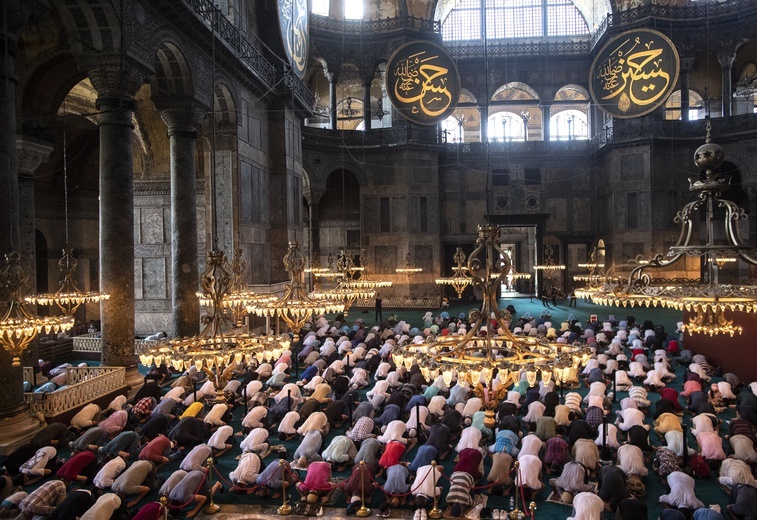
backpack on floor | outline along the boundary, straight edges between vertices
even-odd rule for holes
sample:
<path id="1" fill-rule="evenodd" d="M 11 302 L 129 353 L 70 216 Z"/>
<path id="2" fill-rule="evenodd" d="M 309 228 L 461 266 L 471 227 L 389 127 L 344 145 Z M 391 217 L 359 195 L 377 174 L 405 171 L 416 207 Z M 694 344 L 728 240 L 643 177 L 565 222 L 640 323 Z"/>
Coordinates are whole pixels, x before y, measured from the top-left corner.
<path id="1" fill-rule="evenodd" d="M 693 455 L 690 460 L 690 467 L 692 472 L 692 476 L 696 478 L 704 478 L 709 476 L 710 472 L 710 468 L 708 464 L 704 458 L 700 455 Z"/>

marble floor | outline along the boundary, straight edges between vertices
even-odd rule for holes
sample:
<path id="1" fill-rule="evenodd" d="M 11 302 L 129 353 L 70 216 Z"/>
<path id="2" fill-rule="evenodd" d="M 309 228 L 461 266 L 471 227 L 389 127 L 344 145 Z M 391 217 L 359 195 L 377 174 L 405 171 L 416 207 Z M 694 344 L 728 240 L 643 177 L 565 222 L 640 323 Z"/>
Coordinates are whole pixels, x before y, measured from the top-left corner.
<path id="1" fill-rule="evenodd" d="M 294 512 L 286 517 L 278 515 L 277 507 L 271 506 L 222 504 L 220 512 L 214 514 L 200 513 L 195 518 L 202 520 L 270 520 L 274 518 L 307 518 L 303 515 L 296 515 Z M 323 507 L 321 516 L 317 517 L 323 520 L 354 520 L 359 518 L 355 515 L 346 516 L 345 508 L 327 507 Z M 389 518 L 394 519 L 408 520 L 412 518 L 414 511 L 405 508 L 392 511 Z M 377 518 L 375 510 L 369 518 Z M 289 505 L 294 505 L 291 501 Z"/>

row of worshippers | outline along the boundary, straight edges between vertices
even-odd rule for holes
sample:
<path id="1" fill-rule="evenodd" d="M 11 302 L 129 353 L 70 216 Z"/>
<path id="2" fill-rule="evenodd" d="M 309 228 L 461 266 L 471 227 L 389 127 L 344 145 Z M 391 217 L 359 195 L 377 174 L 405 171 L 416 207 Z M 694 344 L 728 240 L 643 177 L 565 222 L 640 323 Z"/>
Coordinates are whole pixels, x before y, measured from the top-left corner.
<path id="1" fill-rule="evenodd" d="M 97 427 L 113 442 L 132 419 L 141 414 L 140 440 L 151 442 L 163 436 L 170 442 L 162 456 L 169 460 L 172 440 L 185 456 L 181 468 L 166 481 L 164 491 L 175 506 L 195 501 L 195 513 L 213 490 L 189 496 L 203 482 L 204 461 L 211 455 L 220 456 L 234 444 L 229 412 L 246 395 L 247 409 L 243 419 L 242 458 L 230 477 L 241 492 L 255 484 L 262 485 L 261 493 L 276 492 L 282 487 L 274 463 L 263 468 L 262 461 L 270 450 L 269 429 L 277 429 L 280 440 L 300 436 L 302 441 L 293 461 L 308 471 L 298 489 L 306 496 L 321 493 L 330 486 L 321 485 L 328 468 L 354 464 L 352 475 L 345 486 L 350 492 L 350 510 L 360 507 L 356 481 L 386 473 L 386 505 L 401 503 L 403 494 L 412 491 L 416 505 L 427 505 L 438 490 L 428 477 L 432 462 L 455 446 L 463 465 L 449 477 L 462 483 L 451 498 L 460 497 L 458 507 L 469 506 L 468 475 L 475 481 L 482 477 L 482 453 L 487 439 L 496 435 L 484 425 L 482 402 L 469 398 L 470 390 L 465 384 L 447 388 L 442 378 L 426 382 L 417 366 L 408 371 L 392 366 L 390 352 L 408 331 L 366 331 L 359 326 L 355 334 L 320 336 L 313 332 L 304 338 L 303 360 L 310 363 L 298 384 L 285 384 L 292 354 L 285 353 L 280 360 L 255 367 L 228 367 L 239 376 L 223 389 L 227 402 L 215 404 L 205 415 L 204 396 L 217 397 L 213 383 L 205 381 L 199 392 L 193 389 L 203 375 L 192 368 L 163 396 L 156 384 L 148 385 L 129 411 L 120 409 L 108 415 L 116 417 L 117 427 L 95 421 L 96 411 L 91 416 L 80 412 L 72 421 L 72 429 L 83 431 L 77 442 Z M 575 441 L 581 440 L 581 428 L 570 423 L 570 415 L 583 412 L 571 392 L 563 405 L 555 404 L 555 390 L 529 394 L 522 379 L 516 386 L 524 392 L 513 390 L 499 410 L 497 440 L 502 432 L 522 433 L 523 426 L 546 430 L 549 404 L 553 405 L 556 417 L 562 418 L 568 409 L 568 424 L 556 425 L 571 428 Z M 495 456 L 488 478 L 497 492 L 504 492 L 510 484 L 508 477 L 512 455 L 496 448 L 497 441 L 489 448 Z M 518 477 L 527 490 L 540 490 L 541 458 L 520 446 L 524 458 Z M 355 425 L 345 434 L 336 437 L 321 451 L 328 429 L 339 427 L 350 418 Z M 400 462 L 409 439 L 420 437 L 424 441 L 412 461 Z M 136 449 L 122 438 L 119 444 L 110 448 L 116 460 Z M 357 403 L 357 388 L 370 385 L 372 375 L 376 376 L 366 402 Z M 84 439 L 85 451 L 101 450 L 94 434 Z M 590 406 L 585 410 L 587 426 L 600 427 Z M 186 486 L 171 497 L 172 485 L 187 481 L 198 485 Z M 520 406 L 527 412 L 522 424 L 515 414 Z M 546 404 L 541 417 L 535 404 L 542 398 Z M 594 397 L 599 397 L 599 381 L 592 381 Z M 417 486 L 406 488 L 412 475 Z M 279 389 L 270 401 L 269 388 Z M 370 470 L 359 470 L 361 459 Z M 169 430 L 168 425 L 178 417 L 178 423 Z M 602 409 L 606 406 L 607 396 L 602 397 Z"/>

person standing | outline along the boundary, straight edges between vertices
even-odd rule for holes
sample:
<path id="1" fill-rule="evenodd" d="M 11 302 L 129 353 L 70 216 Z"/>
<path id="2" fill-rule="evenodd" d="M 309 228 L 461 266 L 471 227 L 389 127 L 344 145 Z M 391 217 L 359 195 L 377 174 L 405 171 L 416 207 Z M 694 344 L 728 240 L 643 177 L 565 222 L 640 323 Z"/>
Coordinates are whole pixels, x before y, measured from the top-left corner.
<path id="1" fill-rule="evenodd" d="M 379 293 L 376 293 L 375 300 L 375 320 L 378 324 L 379 323 L 383 322 L 382 307 L 382 300 Z"/>

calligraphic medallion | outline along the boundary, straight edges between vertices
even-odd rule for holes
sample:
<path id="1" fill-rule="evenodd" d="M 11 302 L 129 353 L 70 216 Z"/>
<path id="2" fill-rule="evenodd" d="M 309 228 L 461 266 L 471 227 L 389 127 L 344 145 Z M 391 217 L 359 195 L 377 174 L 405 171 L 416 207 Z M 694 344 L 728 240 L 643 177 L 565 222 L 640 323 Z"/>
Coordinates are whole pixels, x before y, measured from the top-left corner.
<path id="1" fill-rule="evenodd" d="M 636 118 L 649 113 L 664 104 L 676 85 L 680 69 L 680 64 L 678 52 L 671 40 L 661 33 L 650 29 L 634 29 L 622 33 L 611 39 L 599 52 L 594 60 L 590 71 L 589 84 L 592 99 L 605 113 L 618 118 Z"/>
<path id="2" fill-rule="evenodd" d="M 387 63 L 385 79 L 387 92 L 392 104 L 397 111 L 410 121 L 422 125 L 434 125 L 449 117 L 456 107 L 460 93 L 460 81 L 457 69 L 453 61 L 441 47 L 426 41 L 413 41 L 402 46 L 394 52 Z"/>
<path id="3" fill-rule="evenodd" d="M 298 77 L 303 78 L 307 69 L 309 34 L 307 0 L 278 0 L 278 11 L 279 23 L 285 52 L 294 72 Z"/>

